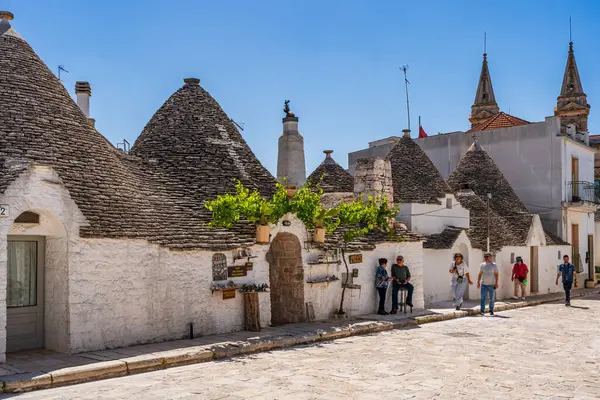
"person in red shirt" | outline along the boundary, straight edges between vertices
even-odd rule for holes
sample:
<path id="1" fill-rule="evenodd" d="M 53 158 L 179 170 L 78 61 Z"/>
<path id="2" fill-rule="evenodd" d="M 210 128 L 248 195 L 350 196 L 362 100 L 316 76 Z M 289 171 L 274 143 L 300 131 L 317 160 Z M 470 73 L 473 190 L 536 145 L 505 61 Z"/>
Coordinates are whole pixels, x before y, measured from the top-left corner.
<path id="1" fill-rule="evenodd" d="M 521 290 L 521 299 L 525 301 L 526 286 L 524 281 L 527 279 L 528 273 L 528 268 L 521 257 L 517 257 L 516 262 L 513 267 L 511 279 L 514 283 L 514 294 L 513 299 L 518 299 L 519 286 Z"/>

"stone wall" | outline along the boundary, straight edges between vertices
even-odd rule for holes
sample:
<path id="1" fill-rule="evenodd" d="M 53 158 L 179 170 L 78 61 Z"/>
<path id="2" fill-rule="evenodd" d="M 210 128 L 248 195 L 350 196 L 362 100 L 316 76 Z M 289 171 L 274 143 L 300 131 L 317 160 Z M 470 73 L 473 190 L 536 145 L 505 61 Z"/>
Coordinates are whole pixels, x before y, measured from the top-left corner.
<path id="1" fill-rule="evenodd" d="M 366 196 L 384 196 L 388 199 L 389 205 L 393 204 L 393 197 L 392 174 L 390 162 L 386 159 L 373 157 L 358 160 L 354 177 L 355 181 L 354 192 Z"/>

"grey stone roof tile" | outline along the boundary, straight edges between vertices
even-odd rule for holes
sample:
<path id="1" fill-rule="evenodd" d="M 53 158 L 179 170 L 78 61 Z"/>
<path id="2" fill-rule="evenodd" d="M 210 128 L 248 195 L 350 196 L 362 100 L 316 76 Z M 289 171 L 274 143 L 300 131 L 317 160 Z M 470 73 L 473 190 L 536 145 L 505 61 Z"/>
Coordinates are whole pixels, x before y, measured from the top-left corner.
<path id="1" fill-rule="evenodd" d="M 354 190 L 354 178 L 330 156 L 333 151 L 327 150 L 324 151 L 326 156 L 323 162 L 311 173 L 307 179 L 307 181 L 320 185 L 324 193 L 334 193 L 343 192 L 352 193 Z"/>
<path id="2" fill-rule="evenodd" d="M 444 198 L 446 194 L 452 193 L 452 191 L 439 172 L 426 154 L 414 140 L 409 137 L 403 136 L 398 142 L 391 151 L 387 157 L 391 163 L 394 201 L 396 204 L 401 203 L 441 204 L 439 199 Z"/>
<path id="3" fill-rule="evenodd" d="M 470 221 L 471 227 L 469 235 L 474 247 L 486 249 L 488 215 L 487 208 L 487 194 L 491 193 L 489 218 L 490 222 L 491 249 L 498 250 L 505 246 L 522 246 L 526 244 L 533 218 L 494 162 L 478 143 L 474 143 L 465 154 L 448 179 L 448 183 L 455 192 L 462 206 L 470 210 Z M 466 185 L 470 191 L 463 190 Z"/>

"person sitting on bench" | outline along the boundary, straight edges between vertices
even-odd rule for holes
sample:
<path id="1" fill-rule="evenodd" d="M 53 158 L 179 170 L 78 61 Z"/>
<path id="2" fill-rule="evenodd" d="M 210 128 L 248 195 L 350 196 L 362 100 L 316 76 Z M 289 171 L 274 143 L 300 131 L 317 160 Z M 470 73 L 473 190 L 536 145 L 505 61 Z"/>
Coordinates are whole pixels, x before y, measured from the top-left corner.
<path id="1" fill-rule="evenodd" d="M 404 257 L 400 255 L 396 259 L 396 264 L 393 264 L 391 272 L 393 281 L 392 302 L 392 307 L 391 314 L 396 314 L 398 309 L 398 291 L 401 289 L 407 289 L 406 305 L 412 308 L 413 307 L 412 298 L 414 287 L 410 282 L 411 276 L 408 266 L 404 265 Z"/>

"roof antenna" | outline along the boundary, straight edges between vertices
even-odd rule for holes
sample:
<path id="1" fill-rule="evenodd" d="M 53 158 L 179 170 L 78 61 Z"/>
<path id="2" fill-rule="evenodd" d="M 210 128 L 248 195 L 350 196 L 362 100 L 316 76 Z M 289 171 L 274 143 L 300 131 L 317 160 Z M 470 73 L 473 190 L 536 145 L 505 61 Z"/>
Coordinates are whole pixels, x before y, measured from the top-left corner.
<path id="1" fill-rule="evenodd" d="M 572 43 L 572 29 L 571 18 L 571 14 L 569 17 L 569 33 L 570 43 Z"/>
<path id="2" fill-rule="evenodd" d="M 117 149 L 121 149 L 122 146 L 122 150 L 125 154 L 129 153 L 131 147 L 129 142 L 125 139 L 123 139 L 123 143 L 117 143 Z"/>
<path id="3" fill-rule="evenodd" d="M 236 126 L 237 127 L 242 131 L 244 131 L 243 125 L 244 127 L 245 123 L 242 122 L 239 124 L 234 120 L 231 118 L 230 119 Z"/>
<path id="4" fill-rule="evenodd" d="M 399 67 L 401 71 L 403 71 L 405 79 L 405 87 L 407 102 L 407 109 L 408 129 L 410 133 L 410 114 L 409 101 L 408 84 L 410 83 L 407 79 L 407 69 L 410 67 L 407 65 L 401 65 L 403 66 Z"/>
<path id="5" fill-rule="evenodd" d="M 488 54 L 487 53 L 487 35 L 485 31 L 484 33 L 484 55 Z"/>
<path id="6" fill-rule="evenodd" d="M 60 82 L 62 82 L 61 77 L 61 71 L 68 73 L 70 72 L 66 70 L 63 65 L 59 65 L 58 68 L 58 78 Z"/>

